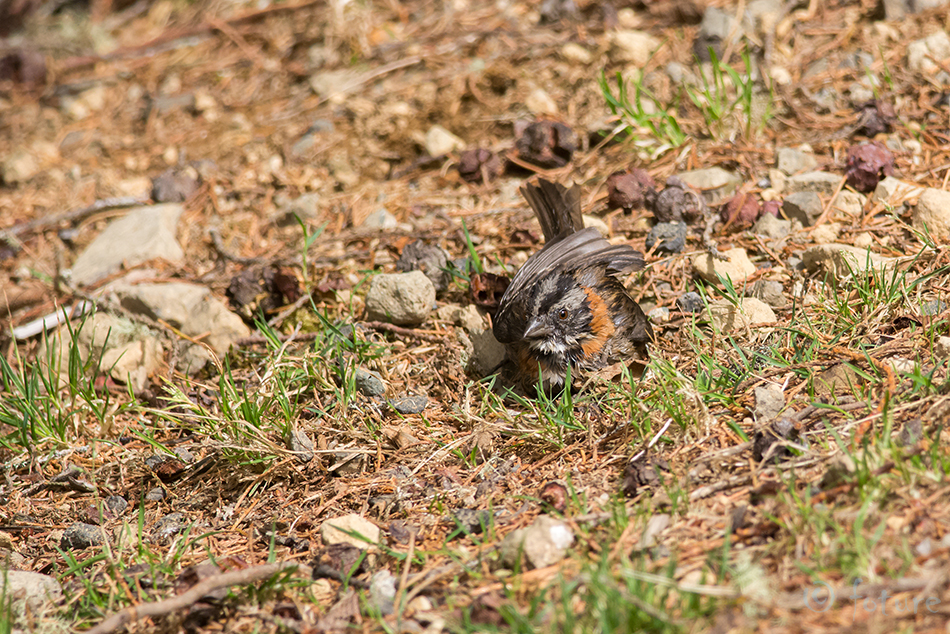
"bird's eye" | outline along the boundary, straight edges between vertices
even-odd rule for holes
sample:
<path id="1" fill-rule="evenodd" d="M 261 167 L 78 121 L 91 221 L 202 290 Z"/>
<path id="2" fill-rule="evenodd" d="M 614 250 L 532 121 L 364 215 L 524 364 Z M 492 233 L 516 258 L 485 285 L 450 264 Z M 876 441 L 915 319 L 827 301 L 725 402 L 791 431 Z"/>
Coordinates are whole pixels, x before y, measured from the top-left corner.
<path id="1" fill-rule="evenodd" d="M 567 309 L 563 308 L 561 308 L 557 313 L 557 315 L 558 319 L 562 321 L 567 319 L 568 315 L 568 313 Z"/>

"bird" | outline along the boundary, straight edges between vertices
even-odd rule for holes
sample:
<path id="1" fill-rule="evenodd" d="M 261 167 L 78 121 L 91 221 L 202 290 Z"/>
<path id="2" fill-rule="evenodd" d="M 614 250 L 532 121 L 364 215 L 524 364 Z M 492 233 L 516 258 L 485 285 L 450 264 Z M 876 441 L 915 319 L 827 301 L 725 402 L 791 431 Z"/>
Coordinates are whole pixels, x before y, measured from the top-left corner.
<path id="1" fill-rule="evenodd" d="M 505 347 L 518 381 L 526 391 L 532 386 L 553 394 L 563 389 L 569 372 L 572 384 L 592 373 L 619 362 L 643 362 L 647 357 L 647 344 L 653 341 L 653 331 L 644 313 L 616 276 L 644 268 L 643 255 L 630 246 L 610 244 L 597 229 L 583 227 L 580 187 L 576 184 L 570 187 L 537 177 L 524 184 L 519 190 L 538 217 L 545 239 L 543 248 L 531 256 L 517 272 L 500 300 L 492 325 L 493 335 Z"/>

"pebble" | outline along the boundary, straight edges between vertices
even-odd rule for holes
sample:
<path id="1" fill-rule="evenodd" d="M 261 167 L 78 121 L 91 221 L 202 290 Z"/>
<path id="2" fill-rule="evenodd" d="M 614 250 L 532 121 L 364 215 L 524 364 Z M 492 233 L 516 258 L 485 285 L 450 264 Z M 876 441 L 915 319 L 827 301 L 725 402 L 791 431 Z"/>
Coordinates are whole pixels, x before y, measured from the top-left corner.
<path id="1" fill-rule="evenodd" d="M 363 550 L 375 549 L 375 545 L 379 542 L 380 530 L 376 525 L 359 515 L 353 513 L 326 520 L 321 526 L 320 531 L 324 544 L 329 545 L 341 543 L 351 545 Z M 360 535 L 363 539 L 350 535 L 354 533 Z"/>
<path id="2" fill-rule="evenodd" d="M 369 214 L 360 225 L 362 228 L 383 231 L 396 229 L 399 225 L 398 219 L 394 215 L 384 208 L 381 208 L 376 211 Z"/>
<path id="3" fill-rule="evenodd" d="M 950 192 L 927 187 L 921 194 L 912 215 L 912 227 L 922 233 L 927 232 L 932 240 L 939 244 L 945 244 L 950 238 Z"/>
<path id="4" fill-rule="evenodd" d="M 537 88 L 528 95 L 525 100 L 525 105 L 531 114 L 540 115 L 555 115 L 559 112 L 556 103 L 546 91 L 541 88 Z"/>
<path id="5" fill-rule="evenodd" d="M 769 214 L 764 214 L 757 220 L 753 226 L 753 232 L 773 240 L 778 240 L 784 238 L 790 233 L 792 221 L 778 218 Z"/>
<path id="6" fill-rule="evenodd" d="M 759 299 L 750 297 L 742 299 L 738 307 L 728 300 L 724 299 L 715 300 L 709 304 L 709 314 L 714 327 L 721 332 L 729 332 L 750 327 L 754 325 L 772 323 L 778 320 L 770 307 Z"/>
<path id="7" fill-rule="evenodd" d="M 156 522 L 152 530 L 153 537 L 160 542 L 166 542 L 179 533 L 185 530 L 189 523 L 188 517 L 184 513 L 178 512 L 173 512 L 165 515 Z"/>
<path id="8" fill-rule="evenodd" d="M 429 316 L 436 298 L 436 289 L 425 273 L 417 270 L 405 273 L 375 275 L 372 280 L 364 302 L 369 320 L 387 321 L 399 325 L 419 325 Z"/>
<path id="9" fill-rule="evenodd" d="M 676 301 L 677 305 L 682 312 L 689 313 L 696 313 L 700 312 L 704 309 L 705 305 L 701 296 L 695 292 L 687 292 L 680 296 Z"/>
<path id="10" fill-rule="evenodd" d="M 801 191 L 791 194 L 785 197 L 782 207 L 782 212 L 785 217 L 790 220 L 797 220 L 805 227 L 812 226 L 821 214 L 823 210 L 821 199 L 819 195 L 812 191 Z"/>
<path id="11" fill-rule="evenodd" d="M 694 272 L 705 280 L 712 283 L 720 283 L 717 275 L 731 280 L 734 285 L 740 284 L 756 272 L 756 267 L 749 259 L 744 249 L 737 247 L 721 253 L 729 260 L 720 260 L 707 253 L 703 253 L 693 257 L 691 261 Z"/>
<path id="12" fill-rule="evenodd" d="M 843 244 L 834 243 L 814 246 L 805 251 L 802 258 L 805 268 L 812 272 L 825 272 L 841 278 L 858 272 L 866 272 L 869 268 L 878 271 L 883 271 L 894 263 L 892 258 L 886 258 L 863 249 Z"/>
<path id="13" fill-rule="evenodd" d="M 783 286 L 780 282 L 767 280 L 757 280 L 753 286 L 752 293 L 753 297 L 761 300 L 774 308 L 784 308 L 787 304 Z"/>
<path id="14" fill-rule="evenodd" d="M 424 396 L 408 396 L 389 401 L 389 406 L 398 413 L 405 415 L 419 414 L 425 409 L 428 404 L 428 399 Z"/>
<path id="15" fill-rule="evenodd" d="M 448 266 L 448 255 L 445 250 L 433 244 L 428 243 L 422 240 L 415 240 L 404 247 L 396 264 L 396 270 L 400 272 L 408 272 L 414 270 L 419 270 L 425 273 L 435 288 L 437 293 L 445 290 L 448 286 L 451 276 L 446 270 Z"/>
<path id="16" fill-rule="evenodd" d="M 517 567 L 522 554 L 532 569 L 543 568 L 557 563 L 563 559 L 574 542 L 574 533 L 565 522 L 546 515 L 539 515 L 528 528 L 514 530 L 507 535 L 500 545 L 501 557 L 507 566 Z"/>
<path id="17" fill-rule="evenodd" d="M 842 178 L 836 175 L 820 171 L 811 171 L 789 177 L 786 183 L 786 189 L 789 193 L 804 192 L 812 192 L 827 197 L 832 195 L 837 190 Z"/>
<path id="18" fill-rule="evenodd" d="M 593 60 L 592 54 L 581 45 L 571 42 L 564 45 L 561 49 L 561 56 L 565 58 L 568 61 L 580 65 L 589 65 Z"/>
<path id="19" fill-rule="evenodd" d="M 617 62 L 626 62 L 638 67 L 646 65 L 654 51 L 660 46 L 660 41 L 646 32 L 634 30 L 618 30 L 612 34 L 610 57 Z"/>
<path id="20" fill-rule="evenodd" d="M 738 186 L 742 181 L 741 177 L 737 174 L 719 167 L 714 167 L 677 173 L 677 177 L 685 184 L 700 192 L 708 205 L 719 205 L 734 194 Z"/>
<path id="21" fill-rule="evenodd" d="M 950 357 L 950 337 L 946 336 L 939 336 L 934 345 L 934 354 L 941 359 L 944 359 Z"/>
<path id="22" fill-rule="evenodd" d="M 672 254 L 681 252 L 685 246 L 687 230 L 687 225 L 682 222 L 661 222 L 652 227 L 646 239 L 646 248 L 650 250 L 655 248 L 657 253 L 663 253 Z"/>
<path id="23" fill-rule="evenodd" d="M 18 615 L 22 615 L 23 610 L 16 607 L 23 601 L 33 619 L 46 613 L 63 599 L 63 590 L 61 585 L 54 577 L 31 571 L 8 569 L 4 567 L 0 576 L 0 597 L 4 597 L 4 625 L 13 628 L 6 631 L 34 631 L 35 623 L 28 627 L 26 623 L 18 622 Z M 59 629 L 51 619 L 45 627 L 49 629 Z"/>
<path id="24" fill-rule="evenodd" d="M 386 569 L 382 569 L 372 575 L 370 580 L 369 595 L 369 603 L 383 616 L 391 615 L 394 611 L 394 603 L 397 591 L 396 584 L 397 580 L 395 576 Z"/>
<path id="25" fill-rule="evenodd" d="M 781 386 L 772 383 L 754 388 L 755 404 L 754 414 L 757 421 L 767 421 L 777 417 L 785 405 L 785 399 Z"/>
<path id="26" fill-rule="evenodd" d="M 907 63 L 910 70 L 925 76 L 931 76 L 941 69 L 933 60 L 943 60 L 950 57 L 950 36 L 941 29 L 926 37 L 912 42 L 907 47 Z"/>
<path id="27" fill-rule="evenodd" d="M 892 207 L 899 207 L 907 198 L 915 198 L 921 195 L 925 188 L 915 184 L 905 182 L 891 176 L 887 176 L 878 183 L 871 197 L 874 204 L 879 202 Z"/>
<path id="28" fill-rule="evenodd" d="M 369 398 L 378 398 L 383 396 L 386 391 L 386 385 L 378 373 L 362 368 L 355 369 L 354 383 L 356 388 L 360 393 Z"/>
<path id="29" fill-rule="evenodd" d="M 77 522 L 69 526 L 63 533 L 60 543 L 60 547 L 64 550 L 80 550 L 89 548 L 99 546 L 105 543 L 105 533 L 101 527 L 90 524 Z"/>
<path id="30" fill-rule="evenodd" d="M 786 147 L 776 149 L 776 168 L 786 175 L 791 176 L 802 172 L 814 170 L 817 166 L 818 162 L 814 155 L 810 152 L 806 152 L 802 150 Z"/>
<path id="31" fill-rule="evenodd" d="M 932 300 L 923 303 L 920 307 L 920 314 L 923 316 L 936 316 L 943 312 L 948 307 L 946 303 L 940 300 Z"/>
<path id="32" fill-rule="evenodd" d="M 464 150 L 466 145 L 463 140 L 440 125 L 434 125 L 426 132 L 425 139 L 425 145 L 427 153 L 433 157 L 445 155 L 457 151 Z"/>
<path id="33" fill-rule="evenodd" d="M 670 319 L 670 310 L 666 307 L 658 307 L 649 311 L 648 316 L 653 323 L 667 323 Z"/>

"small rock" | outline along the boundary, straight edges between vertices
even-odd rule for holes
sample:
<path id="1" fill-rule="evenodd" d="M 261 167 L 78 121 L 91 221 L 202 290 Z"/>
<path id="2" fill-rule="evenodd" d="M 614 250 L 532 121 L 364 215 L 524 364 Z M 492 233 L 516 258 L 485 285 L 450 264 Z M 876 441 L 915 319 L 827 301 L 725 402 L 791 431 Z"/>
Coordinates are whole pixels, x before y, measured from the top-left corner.
<path id="1" fill-rule="evenodd" d="M 934 354 L 941 359 L 944 359 L 950 357 L 950 337 L 946 336 L 939 336 L 934 345 Z"/>
<path id="2" fill-rule="evenodd" d="M 924 302 L 920 307 L 920 314 L 923 316 L 936 316 L 946 310 L 948 306 L 946 303 L 940 300 L 931 300 L 933 301 Z"/>
<path id="3" fill-rule="evenodd" d="M 759 280 L 754 283 L 752 291 L 752 296 L 763 301 L 772 307 L 779 309 L 784 308 L 787 304 L 787 300 L 784 293 L 783 285 L 777 281 Z"/>
<path id="4" fill-rule="evenodd" d="M 654 51 L 659 47 L 661 42 L 646 32 L 632 30 L 618 30 L 612 34 L 610 56 L 615 61 L 629 63 L 637 67 L 642 67 L 646 65 Z"/>
<path id="5" fill-rule="evenodd" d="M 832 244 L 818 245 L 807 249 L 802 256 L 804 266 L 811 272 L 821 271 L 840 278 L 855 273 L 862 273 L 870 269 L 880 272 L 893 265 L 893 259 L 883 257 L 864 249 L 836 243 Z"/>
<path id="6" fill-rule="evenodd" d="M 556 115 L 558 111 L 557 105 L 547 92 L 541 88 L 537 88 L 529 94 L 525 100 L 525 105 L 530 112 L 535 115 Z"/>
<path id="7" fill-rule="evenodd" d="M 376 275 L 372 280 L 365 302 L 368 320 L 380 320 L 399 325 L 417 325 L 422 323 L 428 316 L 435 301 L 436 292 L 434 286 L 425 273 L 418 271 L 406 273 Z"/>
<path id="8" fill-rule="evenodd" d="M 400 272 L 408 272 L 414 270 L 419 270 L 425 273 L 435 288 L 436 292 L 444 291 L 447 287 L 451 276 L 447 271 L 448 265 L 448 255 L 445 250 L 435 245 L 427 243 L 422 240 L 415 240 L 404 247 L 399 259 L 396 264 L 396 270 Z"/>
<path id="9" fill-rule="evenodd" d="M 566 44 L 562 47 L 560 52 L 562 57 L 568 61 L 578 65 L 589 65 L 594 60 L 591 54 L 584 46 L 571 42 Z"/>
<path id="10" fill-rule="evenodd" d="M 375 546 L 379 542 L 380 530 L 376 525 L 357 514 L 348 514 L 335 518 L 326 520 L 321 526 L 321 537 L 326 545 L 341 543 L 348 544 L 364 550 L 371 549 L 375 550 Z M 359 535 L 360 537 L 352 536 L 352 534 Z"/>
<path id="11" fill-rule="evenodd" d="M 765 459 L 777 463 L 792 456 L 791 452 L 784 442 L 798 440 L 798 430 L 791 419 L 783 417 L 763 426 L 755 432 L 753 439 L 753 457 L 758 463 Z"/>
<path id="12" fill-rule="evenodd" d="M 380 376 L 375 372 L 361 368 L 356 368 L 354 378 L 355 387 L 360 393 L 369 398 L 378 398 L 383 396 L 386 391 L 386 385 Z"/>
<path id="13" fill-rule="evenodd" d="M 487 529 L 492 526 L 493 518 L 491 512 L 487 510 L 481 510 L 466 508 L 461 508 L 452 512 L 451 517 L 450 524 L 460 531 L 465 534 L 482 534 Z"/>
<path id="14" fill-rule="evenodd" d="M 654 195 L 649 190 L 645 194 L 645 201 L 648 209 L 653 211 L 655 217 L 658 222 L 692 222 L 703 217 L 707 208 L 703 196 L 674 175 L 667 179 L 666 187 Z"/>
<path id="15" fill-rule="evenodd" d="M 680 296 L 676 301 L 677 305 L 682 312 L 687 313 L 700 313 L 705 307 L 702 297 L 697 292 L 687 292 Z"/>
<path id="16" fill-rule="evenodd" d="M 640 539 L 638 546 L 641 549 L 653 548 L 657 543 L 657 537 L 671 525 L 671 515 L 664 513 L 657 513 L 650 516 L 645 529 Z"/>
<path id="17" fill-rule="evenodd" d="M 543 568 L 561 561 L 574 541 L 574 534 L 566 523 L 546 515 L 539 515 L 528 528 L 516 530 L 506 536 L 500 546 L 502 560 L 510 567 L 516 567 L 523 553 L 531 568 Z"/>
<path id="18" fill-rule="evenodd" d="M 841 227 L 839 223 L 826 223 L 813 228 L 811 234 L 812 240 L 817 244 L 829 244 L 836 241 Z"/>
<path id="19" fill-rule="evenodd" d="M 681 252 L 685 246 L 687 230 L 687 225 L 682 222 L 661 222 L 652 227 L 646 239 L 646 247 L 649 251 L 655 248 L 657 253 L 663 253 L 672 254 Z"/>
<path id="20" fill-rule="evenodd" d="M 737 285 L 742 283 L 749 277 L 756 272 L 756 267 L 749 259 L 744 249 L 737 247 L 721 253 L 729 260 L 720 260 L 707 253 L 703 253 L 693 257 L 691 261 L 694 272 L 705 280 L 712 283 L 719 283 L 719 277 L 731 279 L 732 283 Z"/>
<path id="21" fill-rule="evenodd" d="M 647 314 L 648 318 L 654 323 L 667 323 L 670 319 L 670 312 L 668 307 L 656 307 Z"/>
<path id="22" fill-rule="evenodd" d="M 918 231 L 925 234 L 929 234 L 931 240 L 939 244 L 945 244 L 950 238 L 950 192 L 928 187 L 920 195 L 912 216 L 912 226 Z"/>
<path id="23" fill-rule="evenodd" d="M 0 168 L 0 176 L 5 184 L 14 185 L 25 182 L 29 180 L 41 171 L 40 163 L 32 154 L 23 149 L 17 149 L 9 155 L 5 157 Z"/>
<path id="24" fill-rule="evenodd" d="M 161 543 L 167 543 L 171 538 L 185 530 L 188 526 L 190 522 L 188 518 L 184 513 L 178 512 L 173 512 L 165 515 L 156 522 L 152 530 L 152 534 L 154 539 Z"/>
<path id="25" fill-rule="evenodd" d="M 776 240 L 782 239 L 788 235 L 791 229 L 791 221 L 778 218 L 770 214 L 762 214 L 753 226 L 753 232 L 771 239 Z"/>
<path id="26" fill-rule="evenodd" d="M 708 6 L 704 11 L 700 27 L 700 33 L 708 38 L 714 38 L 720 42 L 727 42 L 731 36 L 734 39 L 742 36 L 742 29 L 737 23 L 733 13 L 725 11 L 716 7 Z"/>
<path id="27" fill-rule="evenodd" d="M 486 329 L 479 333 L 471 333 L 470 338 L 474 349 L 469 364 L 469 369 L 477 375 L 486 376 L 497 369 L 506 358 L 506 350 L 504 345 L 497 341 L 491 329 Z"/>
<path id="28" fill-rule="evenodd" d="M 858 217 L 863 212 L 864 206 L 867 200 L 867 197 L 859 193 L 846 190 L 841 190 L 832 203 L 832 209 L 853 217 Z"/>
<path id="29" fill-rule="evenodd" d="M 755 325 L 775 323 L 777 319 L 771 307 L 755 297 L 742 298 L 740 307 L 725 299 L 716 300 L 709 303 L 709 314 L 714 327 L 721 332 L 730 332 L 751 327 Z"/>
<path id="30" fill-rule="evenodd" d="M 132 209 L 126 216 L 109 224 L 78 257 L 72 268 L 72 279 L 76 285 L 85 286 L 117 272 L 124 266 L 134 266 L 153 259 L 160 258 L 172 263 L 181 263 L 184 258 L 184 253 L 176 238 L 178 220 L 185 209 L 179 204 L 170 203 Z"/>
<path id="31" fill-rule="evenodd" d="M 156 487 L 151 489 L 147 492 L 145 497 L 147 501 L 160 501 L 164 500 L 167 496 L 166 491 L 161 487 Z"/>
<path id="32" fill-rule="evenodd" d="M 369 593 L 369 603 L 383 616 L 391 615 L 394 611 L 394 603 L 397 590 L 396 585 L 397 581 L 396 577 L 386 569 L 382 569 L 372 575 L 370 582 Z"/>
<path id="33" fill-rule="evenodd" d="M 785 199 L 782 206 L 782 212 L 785 217 L 790 220 L 798 220 L 805 227 L 812 226 L 817 219 L 822 214 L 823 208 L 820 196 L 816 193 L 811 191 L 801 191 L 788 195 Z"/>
<path id="34" fill-rule="evenodd" d="M 603 237 L 610 237 L 610 229 L 606 223 L 601 219 L 595 216 L 583 214 L 582 219 L 585 228 L 590 227 L 594 227 L 600 232 Z"/>
<path id="35" fill-rule="evenodd" d="M 287 440 L 286 440 L 288 448 L 294 453 L 297 460 L 302 463 L 310 462 L 314 456 L 314 443 L 308 434 L 305 431 L 295 428 L 290 430 Z"/>
<path id="36" fill-rule="evenodd" d="M 754 389 L 755 403 L 754 415 L 757 421 L 768 421 L 778 416 L 781 411 L 785 406 L 785 399 L 781 386 L 770 383 Z"/>
<path id="37" fill-rule="evenodd" d="M 185 168 L 174 168 L 167 170 L 152 181 L 151 196 L 152 200 L 158 203 L 183 203 L 199 189 L 199 176 L 196 169 L 189 167 Z"/>
<path id="38" fill-rule="evenodd" d="M 449 154 L 456 151 L 462 151 L 465 147 L 465 142 L 458 137 L 439 125 L 434 125 L 426 132 L 425 139 L 426 152 L 433 157 Z"/>
<path id="39" fill-rule="evenodd" d="M 278 226 L 283 227 L 293 226 L 297 225 L 297 218 L 305 221 L 315 219 L 318 217 L 321 205 L 322 197 L 319 193 L 311 192 L 302 195 L 279 207 L 275 215 L 275 221 Z"/>
<path id="40" fill-rule="evenodd" d="M 408 396 L 389 401 L 389 405 L 392 409 L 401 414 L 406 415 L 420 414 L 426 407 L 428 403 L 428 399 L 424 396 Z"/>
<path id="41" fill-rule="evenodd" d="M 837 190 L 842 178 L 838 176 L 820 171 L 811 171 L 790 177 L 786 182 L 786 189 L 789 193 L 806 192 L 813 192 L 822 196 L 829 197 Z"/>
<path id="42" fill-rule="evenodd" d="M 716 205 L 720 204 L 733 195 L 742 180 L 739 175 L 719 167 L 708 168 L 678 173 L 677 177 L 687 185 L 700 192 L 708 205 Z"/>
<path id="43" fill-rule="evenodd" d="M 396 217 L 385 208 L 381 208 L 376 211 L 369 214 L 360 225 L 362 228 L 380 231 L 386 231 L 398 228 L 399 223 Z"/>
<path id="44" fill-rule="evenodd" d="M 871 197 L 873 202 L 879 202 L 892 207 L 899 207 L 905 200 L 918 197 L 922 194 L 925 188 L 911 183 L 907 183 L 896 178 L 890 176 L 880 180 Z"/>
<path id="45" fill-rule="evenodd" d="M 63 599 L 63 589 L 59 582 L 51 576 L 29 571 L 8 569 L 4 568 L 0 574 L 0 597 L 4 597 L 4 606 L 3 613 L 6 626 L 12 626 L 13 632 L 34 630 L 34 628 L 20 630 L 12 618 L 21 611 L 18 609 L 8 610 L 6 601 L 11 601 L 15 606 L 23 602 L 33 618 L 44 615 Z M 51 622 L 47 627 L 57 629 Z M 26 628 L 26 623 L 20 625 Z"/>
<path id="46" fill-rule="evenodd" d="M 150 334 L 143 334 L 141 339 L 119 346 L 113 347 L 103 352 L 101 359 L 100 367 L 107 370 L 112 378 L 129 386 L 134 394 L 142 394 L 146 387 L 149 377 L 157 373 L 165 364 L 163 347 L 158 337 Z"/>
<path id="47" fill-rule="evenodd" d="M 818 162 L 814 155 L 810 152 L 806 152 L 798 149 L 784 147 L 778 149 L 776 153 L 776 168 L 786 175 L 791 176 L 802 172 L 814 170 L 817 166 Z"/>
<path id="48" fill-rule="evenodd" d="M 907 61 L 909 69 L 924 76 L 932 76 L 941 69 L 933 60 L 944 60 L 950 57 L 950 38 L 945 30 L 941 29 L 928 36 L 910 43 L 907 47 Z"/>
<path id="49" fill-rule="evenodd" d="M 250 335 L 250 330 L 239 316 L 228 309 L 226 304 L 212 295 L 208 289 L 199 285 L 181 282 L 132 284 L 125 282 L 118 282 L 109 287 L 124 308 L 134 314 L 144 315 L 154 320 L 162 320 L 181 330 L 185 335 L 197 337 L 202 335 L 202 341 L 209 346 L 221 357 L 225 356 L 236 341 Z M 202 345 L 192 344 L 182 354 L 180 367 L 192 372 L 199 371 L 210 359 L 210 354 Z"/>
<path id="50" fill-rule="evenodd" d="M 105 543 L 106 535 L 102 528 L 91 524 L 81 523 L 77 522 L 69 526 L 63 533 L 60 543 L 60 547 L 64 550 L 80 550 L 99 546 Z"/>

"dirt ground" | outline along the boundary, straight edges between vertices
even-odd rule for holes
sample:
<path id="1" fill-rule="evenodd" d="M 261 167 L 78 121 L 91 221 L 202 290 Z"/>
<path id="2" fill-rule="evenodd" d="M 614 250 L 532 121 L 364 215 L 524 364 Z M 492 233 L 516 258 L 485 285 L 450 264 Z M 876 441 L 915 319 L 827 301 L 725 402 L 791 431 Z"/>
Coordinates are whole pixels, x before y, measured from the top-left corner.
<path id="1" fill-rule="evenodd" d="M 178 596 L 225 571 L 251 571 L 223 593 L 161 611 L 128 627 L 133 631 L 587 631 L 740 632 L 948 631 L 947 451 L 943 427 L 948 357 L 936 345 L 947 332 L 947 249 L 913 231 L 916 194 L 889 205 L 864 197 L 850 210 L 831 204 L 839 192 L 871 191 L 884 175 L 940 191 L 950 176 L 948 102 L 950 51 L 934 47 L 913 59 L 913 43 L 948 29 L 950 11 L 939 7 L 895 18 L 896 3 L 651 3 L 418 1 L 249 3 L 216 1 L 34 2 L 0 5 L 8 30 L 0 45 L 0 230 L 1 346 L 5 358 L 0 533 L 21 568 L 57 577 L 68 598 L 28 627 L 90 628 L 120 609 Z M 446 306 L 492 305 L 472 290 L 474 267 L 506 278 L 541 246 L 541 233 L 517 187 L 533 175 L 582 184 L 584 212 L 603 220 L 612 238 L 646 253 L 647 268 L 626 280 L 657 334 L 647 375 L 595 382 L 568 400 L 506 398 L 466 361 L 475 351 Z M 32 393 L 14 380 L 40 366 L 42 336 L 12 337 L 10 330 L 95 294 L 127 271 L 78 287 L 67 274 L 79 254 L 135 200 L 153 201 L 162 174 L 166 199 L 185 205 L 176 233 L 185 258 L 135 264 L 153 282 L 186 281 L 208 288 L 255 328 L 260 314 L 274 328 L 238 339 L 226 361 L 190 376 L 176 364 L 182 346 L 203 338 L 160 321 L 148 324 L 165 342 L 163 361 L 137 393 L 102 373 L 71 390 L 52 383 Z M 419 325 L 395 326 L 368 318 L 362 307 L 373 273 L 393 273 L 406 246 L 417 239 L 445 250 L 458 272 L 436 298 L 440 308 Z M 683 251 L 663 254 L 647 240 L 661 214 L 649 200 L 618 209 L 613 174 L 645 169 L 658 193 L 670 177 L 717 166 L 738 177 L 727 194 L 707 196 L 708 210 L 680 216 L 689 226 Z M 819 215 L 781 240 L 761 236 L 752 223 L 791 195 L 778 168 L 783 147 L 815 159 L 803 169 L 834 175 L 833 191 L 819 191 Z M 701 302 L 740 301 L 759 280 L 779 282 L 782 299 L 768 323 L 730 329 L 683 308 L 684 293 L 699 292 Z M 574 541 L 557 561 L 541 566 L 505 563 L 502 541 L 544 513 L 562 518 Z M 837 282 L 806 267 L 808 249 L 822 242 L 861 246 L 897 264 L 881 273 L 852 272 Z M 756 269 L 740 286 L 702 280 L 693 261 L 712 249 L 745 249 Z M 325 544 L 323 523 L 353 512 L 382 529 L 381 544 L 368 550 Z M 62 433 L 29 436 L 19 403 L 42 401 L 57 409 Z M 68 550 L 61 538 L 76 521 L 104 527 L 110 546 Z M 603 84 L 617 97 L 617 73 L 641 103 L 612 112 Z M 756 388 L 779 386 L 782 416 L 765 417 Z M 376 398 L 355 383 L 359 368 L 385 380 L 386 394 Z M 703 17 L 711 7 L 752 20 L 727 22 L 723 38 Z M 306 566 L 266 584 L 268 561 Z M 392 400 L 425 396 L 425 410 L 399 414 Z M 871 141 L 886 155 L 856 160 L 853 148 Z M 233 299 L 241 278 L 258 290 L 248 302 Z M 129 510 L 104 512 L 108 496 L 125 497 Z M 525 128 L 540 122 L 543 143 L 530 145 Z M 838 392 L 820 388 L 828 373 L 838 372 Z"/>

